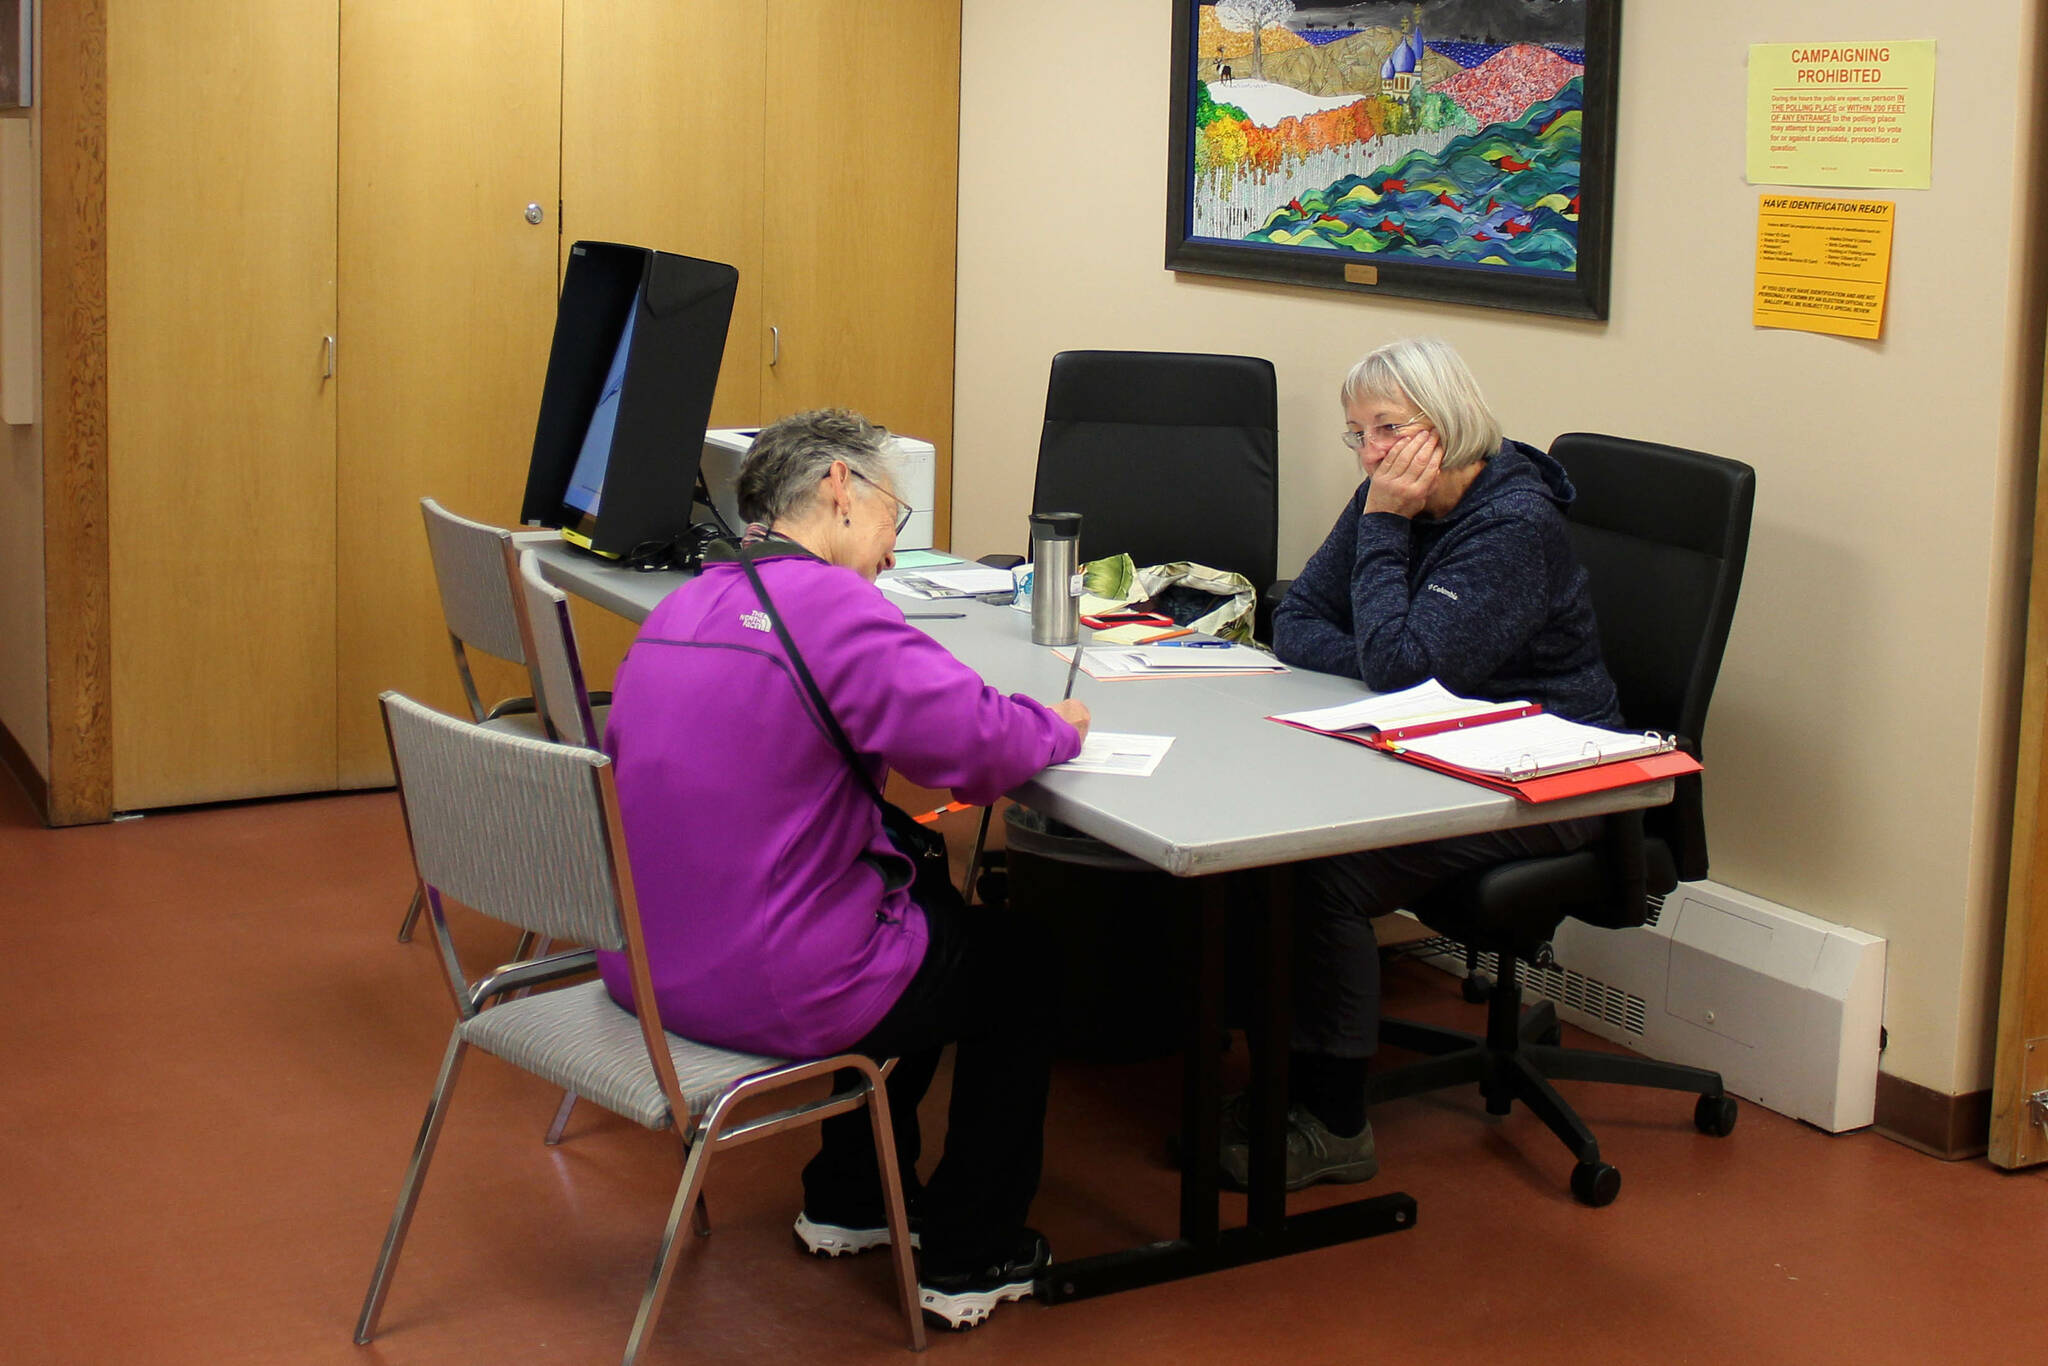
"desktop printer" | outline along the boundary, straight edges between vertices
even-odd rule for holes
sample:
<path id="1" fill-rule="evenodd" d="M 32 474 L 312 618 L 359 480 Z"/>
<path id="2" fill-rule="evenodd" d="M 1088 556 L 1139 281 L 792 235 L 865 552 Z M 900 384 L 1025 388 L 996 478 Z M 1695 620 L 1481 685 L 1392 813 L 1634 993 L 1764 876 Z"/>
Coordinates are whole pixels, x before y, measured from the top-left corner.
<path id="1" fill-rule="evenodd" d="M 934 446 L 919 439 L 892 434 L 885 445 L 896 466 L 896 493 L 913 511 L 896 542 L 898 550 L 929 549 L 933 544 L 936 471 L 936 455 Z M 745 525 L 738 511 L 736 490 L 739 466 L 760 429 L 711 429 L 706 434 L 700 467 L 713 507 L 735 535 Z"/>

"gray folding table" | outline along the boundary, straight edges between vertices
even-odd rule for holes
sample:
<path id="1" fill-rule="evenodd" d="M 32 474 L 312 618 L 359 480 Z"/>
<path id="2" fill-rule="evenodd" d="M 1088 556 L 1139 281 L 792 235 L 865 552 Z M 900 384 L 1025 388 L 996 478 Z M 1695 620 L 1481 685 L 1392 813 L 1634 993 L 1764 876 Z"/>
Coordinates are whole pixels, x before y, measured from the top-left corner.
<path id="1" fill-rule="evenodd" d="M 1255 967 L 1259 986 L 1252 1075 L 1252 1156 L 1246 1225 L 1221 1229 L 1218 1175 L 1214 1159 L 1183 1161 L 1179 1238 L 1055 1265 L 1038 1291 L 1049 1303 L 1092 1296 L 1412 1227 L 1416 1202 L 1396 1191 L 1291 1216 L 1284 1209 L 1284 1124 L 1290 1002 L 1291 866 L 1314 857 L 1664 804 L 1672 784 L 1653 783 L 1536 806 L 1345 743 L 1270 722 L 1268 715 L 1347 701 L 1363 694 L 1357 681 L 1297 670 L 1282 674 L 1097 682 L 1082 674 L 1075 689 L 1101 731 L 1172 735 L 1176 739 L 1151 778 L 1047 771 L 1009 794 L 1050 816 L 1190 883 L 1195 938 L 1183 1094 L 1182 1153 L 1214 1154 L 1219 1144 L 1221 1011 L 1225 913 L 1233 893 L 1258 869 L 1268 907 Z M 915 622 L 998 688 L 1051 701 L 1066 686 L 1067 662 L 1029 641 L 1028 613 L 968 600 L 906 605 L 910 611 L 959 611 L 962 617 Z M 640 622 L 685 576 L 625 570 L 562 543 L 539 549 L 544 574 L 561 588 Z"/>

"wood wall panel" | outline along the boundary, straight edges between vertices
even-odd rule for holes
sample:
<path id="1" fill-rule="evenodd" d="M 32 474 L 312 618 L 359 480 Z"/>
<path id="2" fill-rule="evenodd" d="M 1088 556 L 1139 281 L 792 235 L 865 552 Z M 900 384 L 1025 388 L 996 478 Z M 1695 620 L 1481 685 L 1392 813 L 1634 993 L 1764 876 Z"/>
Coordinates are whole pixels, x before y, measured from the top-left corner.
<path id="1" fill-rule="evenodd" d="M 336 0 L 217 0 L 209 4 L 113 0 L 108 9 L 108 396 L 114 454 L 108 473 L 113 793 L 117 807 L 135 808 L 331 788 L 334 783 L 334 403 L 323 369 L 323 337 L 334 330 Z"/>
<path id="2" fill-rule="evenodd" d="M 729 263 L 740 271 L 739 289 L 711 422 L 716 426 L 748 425 L 759 420 L 764 67 L 767 0 L 695 0 L 689 5 L 626 5 L 613 0 L 564 0 L 562 183 L 564 239 L 624 242 Z"/>
<path id="3" fill-rule="evenodd" d="M 712 426 L 748 426 L 760 422 L 764 66 L 768 0 L 695 0 L 689 5 L 620 4 L 617 0 L 564 0 L 562 183 L 564 243 L 587 240 L 624 242 L 729 263 L 739 270 L 739 286 L 711 419 Z M 605 688 L 635 631 L 630 622 L 576 605 L 579 642 L 592 688 Z"/>
<path id="4" fill-rule="evenodd" d="M 771 0 L 767 51 L 767 192 L 764 198 L 764 323 L 781 329 L 781 353 L 763 386 L 763 420 L 813 406 L 851 406 L 895 431 L 932 441 L 938 452 L 936 544 L 949 544 L 958 155 L 960 5 L 954 0 L 868 0 L 855 8 L 825 0 Z"/>
<path id="5" fill-rule="evenodd" d="M 339 663 L 336 672 L 341 786 L 369 786 L 391 781 L 375 696 L 390 687 L 452 711 L 461 707 L 417 504 L 426 495 L 464 516 L 509 527 L 517 522 L 552 329 L 558 280 L 562 0 L 347 0 L 343 10 L 340 163 Z M 506 668 L 478 669 L 478 682 L 488 701 L 527 690 L 524 675 Z M 544 223 L 530 226 L 523 214 L 528 202 L 543 205 Z"/>

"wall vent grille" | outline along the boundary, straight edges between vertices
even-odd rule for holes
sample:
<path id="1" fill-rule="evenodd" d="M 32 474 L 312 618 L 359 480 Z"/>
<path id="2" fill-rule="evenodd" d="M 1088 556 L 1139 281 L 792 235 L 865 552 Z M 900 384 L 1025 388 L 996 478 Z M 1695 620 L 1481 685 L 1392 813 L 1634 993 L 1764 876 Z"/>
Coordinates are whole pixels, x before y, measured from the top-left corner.
<path id="1" fill-rule="evenodd" d="M 1523 974 L 1524 989 L 1567 1008 L 1598 1019 L 1640 1038 L 1647 1028 L 1647 999 L 1562 966 L 1539 967 L 1525 963 Z M 1442 936 L 1413 944 L 1412 953 L 1419 958 L 1449 958 L 1462 965 L 1467 956 L 1467 946 L 1454 939 Z M 1480 972 L 1497 978 L 1499 970 L 1498 954 L 1481 952 L 1478 961 Z"/>

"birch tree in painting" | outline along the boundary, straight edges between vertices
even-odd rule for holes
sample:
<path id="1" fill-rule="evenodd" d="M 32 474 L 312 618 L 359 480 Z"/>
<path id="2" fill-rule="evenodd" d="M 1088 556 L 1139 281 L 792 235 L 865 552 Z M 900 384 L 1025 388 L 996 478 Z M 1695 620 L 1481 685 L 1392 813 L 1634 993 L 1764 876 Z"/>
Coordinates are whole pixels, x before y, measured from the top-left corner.
<path id="1" fill-rule="evenodd" d="M 1214 6 L 1215 19 L 1226 29 L 1235 32 L 1249 32 L 1252 36 L 1255 78 L 1263 80 L 1262 55 L 1262 33 L 1264 28 L 1281 25 L 1296 12 L 1293 0 L 1219 0 Z"/>

